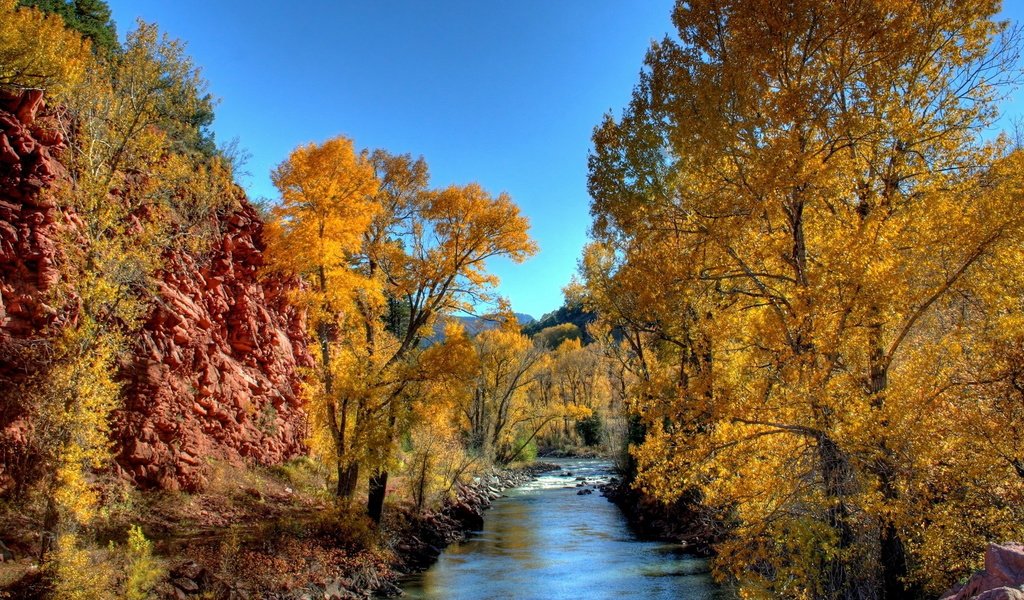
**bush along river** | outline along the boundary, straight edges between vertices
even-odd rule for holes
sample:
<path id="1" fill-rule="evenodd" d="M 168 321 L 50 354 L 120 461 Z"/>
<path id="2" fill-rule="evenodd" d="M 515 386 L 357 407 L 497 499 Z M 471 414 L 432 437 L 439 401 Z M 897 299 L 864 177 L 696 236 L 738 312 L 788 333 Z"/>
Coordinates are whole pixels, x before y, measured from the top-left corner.
<path id="1" fill-rule="evenodd" d="M 435 600 L 542 599 L 659 598 L 725 600 L 735 596 L 713 585 L 707 559 L 685 554 L 680 545 L 640 540 L 630 529 L 620 509 L 599 494 L 597 486 L 608 482 L 613 473 L 607 461 L 588 459 L 557 459 L 561 469 L 542 474 L 535 480 L 507 492 L 486 512 L 483 529 L 461 544 L 450 546 L 428 570 L 406 577 L 401 584 L 406 598 Z"/>

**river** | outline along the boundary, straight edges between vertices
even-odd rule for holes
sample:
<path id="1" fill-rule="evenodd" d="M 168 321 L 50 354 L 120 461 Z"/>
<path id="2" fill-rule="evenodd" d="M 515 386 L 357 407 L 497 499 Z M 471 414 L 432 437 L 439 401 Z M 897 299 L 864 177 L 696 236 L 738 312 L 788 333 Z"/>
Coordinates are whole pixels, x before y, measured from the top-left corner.
<path id="1" fill-rule="evenodd" d="M 464 543 L 448 547 L 429 570 L 406 578 L 402 586 L 407 598 L 437 600 L 468 600 L 507 599 L 536 600 L 620 598 L 718 600 L 732 599 L 733 595 L 714 587 L 707 560 L 682 553 L 678 545 L 640 540 L 632 533 L 619 509 L 593 488 L 612 475 L 607 461 L 577 459 L 556 461 L 563 469 L 545 474 L 529 484 L 506 492 L 506 497 L 496 500 L 485 514 L 485 528 Z M 579 477 L 586 477 L 585 487 L 577 487 Z M 592 494 L 578 495 L 582 489 L 592 489 Z"/>

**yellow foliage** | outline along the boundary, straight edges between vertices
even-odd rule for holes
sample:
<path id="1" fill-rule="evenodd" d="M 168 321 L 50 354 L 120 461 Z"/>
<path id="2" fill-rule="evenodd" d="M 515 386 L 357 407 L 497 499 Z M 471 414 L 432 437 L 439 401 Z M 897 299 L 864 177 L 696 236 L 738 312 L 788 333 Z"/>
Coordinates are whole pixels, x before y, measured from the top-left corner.
<path id="1" fill-rule="evenodd" d="M 528 392 L 535 368 L 542 355 L 531 343 L 528 337 L 518 332 L 517 328 L 501 327 L 480 332 L 471 341 L 474 353 L 471 376 L 465 381 L 466 392 L 461 395 L 464 404 L 461 408 L 470 448 L 488 459 L 510 459 L 509 452 L 516 450 L 513 446 L 520 427 L 526 425 L 537 416 L 530 406 Z"/>
<path id="2" fill-rule="evenodd" d="M 107 333 L 97 324 L 82 323 L 79 328 L 66 328 L 56 346 L 58 360 L 34 394 L 35 417 L 37 432 L 36 442 L 44 453 L 51 479 L 50 498 L 58 517 L 67 522 L 88 523 L 94 516 L 98 498 L 89 480 L 89 473 L 103 466 L 109 457 L 108 417 L 116 405 L 120 387 L 113 378 L 118 343 L 116 337 Z"/>
<path id="3" fill-rule="evenodd" d="M 484 297 L 497 280 L 485 271 L 486 260 L 499 255 L 522 261 L 536 249 L 526 233 L 528 224 L 506 194 L 493 197 L 477 184 L 430 190 L 425 161 L 381 152 L 356 152 L 350 139 L 338 138 L 322 144 L 298 148 L 274 173 L 274 181 L 281 193 L 281 204 L 272 211 L 269 254 L 271 268 L 302 277 L 307 284 L 299 299 L 309 315 L 309 334 L 317 347 L 317 364 L 304 386 L 311 413 L 311 445 L 318 456 L 338 468 L 338 496 L 351 497 L 360 468 L 371 468 L 371 493 L 379 489 L 394 463 L 394 448 L 398 430 L 417 420 L 408 403 L 425 385 L 456 379 L 466 368 L 461 361 L 470 354 L 464 335 L 452 329 L 450 344 L 424 352 L 420 343 L 439 316 L 467 308 Z M 437 453 L 433 444 L 420 437 L 421 459 L 430 462 Z M 432 469 L 423 462 L 420 475 Z"/>
<path id="4" fill-rule="evenodd" d="M 86 71 L 94 65 L 89 43 L 76 32 L 65 27 L 63 20 L 57 15 L 26 7 L 17 7 L 17 0 L 0 0 L 0 21 L 3 25 L 0 29 L 0 84 L 45 89 L 52 99 L 59 101 L 76 85 Z"/>
<path id="5" fill-rule="evenodd" d="M 442 501 L 453 492 L 454 486 L 476 461 L 467 453 L 463 443 L 457 412 L 463 391 L 455 380 L 440 380 L 424 386 L 413 405 L 413 417 L 411 430 L 408 435 L 409 448 L 403 461 L 405 478 L 410 495 L 417 507 L 421 509 Z"/>
<path id="6" fill-rule="evenodd" d="M 995 116 L 996 83 L 1013 55 L 993 17 L 998 3 L 986 0 L 928 5 L 880 2 L 793 2 L 781 14 L 770 1 L 698 1 L 678 2 L 673 16 L 680 38 L 653 44 L 630 106 L 618 121 L 609 116 L 595 131 L 590 177 L 596 238 L 581 261 L 588 302 L 602 314 L 605 328 L 620 327 L 623 343 L 607 348 L 630 371 L 628 398 L 647 435 L 634 450 L 642 489 L 666 501 L 696 487 L 707 504 L 727 516 L 731 530 L 719 549 L 717 572 L 769 594 L 791 597 L 872 597 L 882 589 L 895 598 L 909 582 L 937 591 L 966 570 L 966 557 L 979 555 L 985 540 L 1022 532 L 1010 500 L 1021 494 L 1022 481 L 1005 449 L 983 448 L 972 436 L 995 414 L 986 401 L 1007 378 L 982 367 L 999 358 L 991 343 L 1019 325 L 1023 290 L 1021 154 L 977 135 Z M 956 567 L 940 567 L 940 555 Z"/>
<path id="7" fill-rule="evenodd" d="M 81 546 L 76 534 L 64 533 L 57 537 L 54 551 L 48 564 L 53 583 L 52 598 L 82 600 L 105 600 L 119 598 L 130 600 L 144 600 L 151 597 L 150 592 L 165 575 L 165 570 L 157 559 L 152 556 L 152 543 L 145 538 L 138 526 L 131 526 L 125 547 L 116 552 L 113 543 L 108 550 L 92 550 Z M 121 559 L 124 567 L 118 573 L 114 566 L 122 566 Z"/>
<path id="8" fill-rule="evenodd" d="M 372 166 L 365 154 L 357 154 L 351 140 L 339 136 L 320 145 L 311 144 L 297 148 L 274 172 L 272 178 L 281 193 L 281 203 L 272 209 L 268 238 L 275 268 L 303 276 L 311 282 L 310 290 L 300 298 L 300 305 L 307 309 L 313 327 L 336 318 L 338 313 L 351 310 L 356 289 L 372 289 L 374 282 L 368 281 L 350 267 L 351 258 L 361 247 L 363 236 L 379 207 L 371 201 L 378 188 Z"/>
<path id="9" fill-rule="evenodd" d="M 52 597 L 70 600 L 111 600 L 116 597 L 114 593 L 114 572 L 109 563 L 94 559 L 90 551 L 79 547 L 75 534 L 66 533 L 57 537 L 55 551 L 49 566 L 51 570 L 53 583 Z"/>
<path id="10" fill-rule="evenodd" d="M 130 526 L 125 551 L 126 565 L 123 597 L 127 600 L 145 600 L 150 597 L 150 592 L 165 574 L 165 570 L 152 555 L 152 542 L 147 540 L 138 526 Z"/>

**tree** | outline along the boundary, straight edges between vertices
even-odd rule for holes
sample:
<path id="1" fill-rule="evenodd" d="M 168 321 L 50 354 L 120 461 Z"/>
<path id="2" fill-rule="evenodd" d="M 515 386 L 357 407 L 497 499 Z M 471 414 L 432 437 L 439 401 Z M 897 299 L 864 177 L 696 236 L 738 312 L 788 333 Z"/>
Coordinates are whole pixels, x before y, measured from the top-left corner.
<path id="1" fill-rule="evenodd" d="M 527 336 L 519 334 L 515 319 L 504 321 L 502 327 L 482 331 L 471 340 L 474 352 L 473 369 L 463 408 L 470 448 L 489 461 L 508 462 L 514 459 L 520 449 L 516 447 L 516 437 L 522 427 L 532 425 L 538 430 L 551 419 L 542 412 L 533 410 L 528 392 L 540 362 L 544 355 L 543 350 L 534 346 Z M 536 431 L 527 434 L 532 438 Z"/>
<path id="2" fill-rule="evenodd" d="M 47 540 L 59 540 L 61 549 L 55 560 L 73 560 L 77 531 L 92 520 L 98 500 L 91 475 L 109 462 L 109 425 L 120 402 L 119 369 L 155 294 L 154 276 L 167 249 L 187 243 L 199 248 L 197 233 L 213 214 L 230 206 L 232 199 L 222 191 L 232 185 L 230 172 L 217 161 L 196 160 L 175 151 L 174 138 L 161 128 L 170 126 L 178 108 L 187 111 L 204 84 L 178 43 L 159 36 L 154 26 L 140 25 L 115 61 L 85 54 L 80 72 L 54 72 L 53 79 L 41 80 L 57 92 L 63 108 L 47 118 L 55 119 L 68 144 L 61 157 L 69 172 L 69 180 L 60 182 L 52 194 L 63 227 L 58 267 L 60 278 L 49 301 L 59 315 L 52 336 L 38 345 L 38 369 L 13 396 L 23 403 L 33 425 L 31 445 L 47 502 L 43 527 L 43 555 L 48 549 Z M 26 32 L 40 32 L 61 20 L 30 8 L 19 8 L 12 14 L 15 21 L 25 18 Z M 40 57 L 25 53 L 23 64 L 47 68 L 32 73 L 47 75 L 49 47 Z M 88 48 L 88 43 L 72 44 L 59 36 L 78 36 L 60 26 L 55 49 Z M 48 48 L 34 39 L 30 47 Z M 70 55 L 59 60 L 78 60 Z"/>
<path id="3" fill-rule="evenodd" d="M 598 445 L 601 441 L 601 416 L 608 403 L 608 389 L 604 362 L 597 352 L 596 347 L 583 347 L 577 340 L 566 340 L 555 352 L 555 370 L 561 399 L 567 413 L 577 415 L 588 412 L 592 414 L 575 417 L 574 427 L 582 443 L 589 446 Z"/>
<path id="4" fill-rule="evenodd" d="M 589 179 L 597 241 L 582 263 L 594 303 L 622 329 L 641 378 L 631 393 L 648 435 L 635 453 L 644 489 L 667 500 L 696 485 L 708 503 L 729 511 L 733 536 L 720 546 L 720 569 L 770 593 L 832 597 L 901 597 L 914 581 L 935 585 L 915 566 L 915 552 L 924 553 L 919 524 L 927 513 L 922 476 L 965 477 L 940 465 L 935 436 L 949 444 L 954 433 L 943 425 L 974 401 L 977 384 L 963 369 L 971 360 L 949 348 L 977 348 L 1001 314 L 1019 311 L 1020 270 L 1017 157 L 1000 141 L 987 142 L 978 135 L 995 117 L 994 99 L 1015 55 L 1015 33 L 993 20 L 996 2 L 881 3 L 792 2 L 783 11 L 768 0 L 678 2 L 672 16 L 680 37 L 653 44 L 629 107 L 618 121 L 609 116 L 595 131 Z M 960 525 L 982 529 L 987 516 Z"/>
<path id="5" fill-rule="evenodd" d="M 185 44 L 160 33 L 155 25 L 139 21 L 128 35 L 123 50 L 108 58 L 100 59 L 75 90 L 69 106 L 74 123 L 67 123 L 69 139 L 72 127 L 84 129 L 82 136 L 93 141 L 90 145 L 76 144 L 73 159 L 79 163 L 78 170 L 90 170 L 90 175 L 99 178 L 99 170 L 103 170 L 102 183 L 109 184 L 115 175 L 148 161 L 147 169 L 159 168 L 162 150 L 189 158 L 198 163 L 206 163 L 214 154 L 208 147 L 213 139 L 205 129 L 212 121 L 213 100 L 199 70 L 185 52 Z"/>
<path id="6" fill-rule="evenodd" d="M 67 26 L 91 41 L 93 51 L 101 56 L 108 57 L 120 49 L 117 37 L 116 27 L 112 19 L 110 8 L 104 0 L 18 0 L 19 5 L 38 9 L 42 11 L 59 15 Z"/>
<path id="7" fill-rule="evenodd" d="M 309 278 L 309 270 L 294 262 L 293 244 L 308 244 L 311 237 L 326 248 L 336 250 L 337 281 L 347 276 L 345 285 L 334 286 L 338 306 L 324 312 L 322 326 L 331 351 L 321 357 L 322 363 L 333 365 L 322 373 L 313 388 L 325 394 L 316 406 L 326 406 L 325 428 L 315 428 L 314 437 L 330 445 L 332 459 L 338 463 L 338 497 L 352 497 L 361 466 L 370 468 L 368 512 L 375 520 L 380 518 L 388 477 L 387 465 L 393 456 L 397 425 L 409 407 L 409 386 L 430 376 L 421 361 L 420 341 L 436 318 L 489 298 L 487 291 L 497 280 L 485 271 L 485 260 L 502 255 L 521 262 L 536 249 L 526 232 L 528 225 L 506 193 L 493 197 L 476 184 L 433 190 L 427 188 L 428 174 L 424 160 L 377 151 L 329 168 L 307 172 L 294 169 L 286 161 L 275 173 L 295 172 L 291 186 L 309 192 L 304 202 L 313 205 L 323 201 L 318 187 L 306 185 L 307 179 L 325 174 L 328 181 L 363 181 L 359 186 L 335 185 L 346 190 L 346 203 L 361 206 L 359 214 L 366 214 L 338 233 L 315 224 L 316 214 L 274 212 L 277 230 L 302 232 L 291 241 L 280 235 L 270 248 L 277 268 Z M 279 182 L 284 207 L 291 203 Z M 330 371 L 331 390 L 325 388 Z"/>
<path id="8" fill-rule="evenodd" d="M 553 350 L 558 347 L 564 342 L 568 340 L 579 340 L 582 336 L 581 330 L 574 323 L 561 323 L 563 324 L 547 327 L 539 330 L 532 335 L 533 340 L 540 345 Z"/>
<path id="9" fill-rule="evenodd" d="M 350 366 L 339 347 L 344 341 L 345 333 L 354 327 L 356 293 L 375 293 L 374 281 L 363 277 L 351 268 L 352 255 L 359 251 L 363 236 L 379 207 L 371 201 L 379 186 L 366 154 L 357 154 L 350 139 L 338 137 L 319 145 L 311 144 L 297 148 L 271 175 L 281 194 L 281 202 L 272 209 L 268 230 L 268 262 L 274 269 L 302 277 L 307 285 L 296 294 L 295 300 L 306 312 L 309 332 L 318 349 L 315 379 L 311 378 L 304 392 L 307 398 L 313 430 L 314 449 L 338 469 L 338 495 L 343 495 L 346 473 L 353 459 L 345 452 L 350 446 L 350 398 L 339 394 L 337 381 L 348 381 Z"/>
<path id="10" fill-rule="evenodd" d="M 0 85 L 45 88 L 53 99 L 61 99 L 82 77 L 91 61 L 88 50 L 89 44 L 77 33 L 68 29 L 60 18 L 32 8 L 17 8 L 15 0 L 0 0 L 0 15 L 5 25 L 0 30 Z M 38 40 L 47 40 L 46 44 L 40 44 Z"/>
<path id="11" fill-rule="evenodd" d="M 470 392 L 464 382 L 471 378 L 475 367 L 475 350 L 459 321 L 451 320 L 446 324 L 444 341 L 433 345 L 425 350 L 420 360 L 425 375 L 412 394 L 409 424 L 403 443 L 405 454 L 405 479 L 418 510 L 423 511 L 432 497 L 446 498 L 464 474 L 477 462 L 479 457 L 468 451 L 462 434 L 460 409 Z"/>
<path id="12" fill-rule="evenodd" d="M 582 346 L 578 338 L 565 339 L 556 349 L 548 352 L 538 366 L 536 378 L 537 385 L 530 390 L 535 411 L 541 414 L 540 407 L 560 415 L 561 428 L 550 428 L 543 434 L 543 441 L 552 446 L 574 445 L 580 443 L 587 445 L 599 445 L 602 440 L 601 424 L 603 415 L 608 408 L 609 396 L 606 361 L 595 345 Z M 540 345 L 540 337 L 545 332 L 562 326 L 543 329 L 533 340 Z M 566 324 L 575 329 L 574 325 Z"/>
<path id="13" fill-rule="evenodd" d="M 393 443 L 394 410 L 405 385 L 394 377 L 396 369 L 415 367 L 420 339 L 427 333 L 433 320 L 442 314 L 470 310 L 471 304 L 488 299 L 488 289 L 497 284 L 497 279 L 485 271 L 485 260 L 502 255 L 520 263 L 537 248 L 527 235 L 528 223 L 506 193 L 493 198 L 478 185 L 452 186 L 440 190 L 408 192 L 403 182 L 416 182 L 417 165 L 407 157 L 394 157 L 378 151 L 375 157 L 385 193 L 384 202 L 389 219 L 379 223 L 376 235 L 369 236 L 365 245 L 366 267 L 371 277 L 379 276 L 385 281 L 389 297 L 400 298 L 408 309 L 408 325 L 395 346 L 385 352 L 371 379 L 380 398 L 361 423 L 380 426 L 386 432 L 376 464 L 383 465 Z M 379 466 L 370 481 L 369 515 L 379 520 L 387 481 L 387 471 Z M 379 318 L 372 310 L 363 310 L 367 345 L 378 336 Z"/>

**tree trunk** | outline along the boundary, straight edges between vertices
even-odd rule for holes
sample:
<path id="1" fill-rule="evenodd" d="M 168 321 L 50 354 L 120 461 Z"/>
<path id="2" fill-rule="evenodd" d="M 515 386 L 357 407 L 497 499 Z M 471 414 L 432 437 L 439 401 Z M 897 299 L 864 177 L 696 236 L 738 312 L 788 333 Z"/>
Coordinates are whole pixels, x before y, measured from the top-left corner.
<path id="1" fill-rule="evenodd" d="M 380 523 L 383 511 L 383 507 L 386 494 L 387 483 L 389 474 L 384 468 L 378 468 L 370 478 L 368 484 L 367 513 L 374 523 Z M 397 400 L 394 396 L 391 401 L 389 412 L 388 429 L 389 434 L 382 447 L 385 451 L 385 461 L 390 450 L 397 421 L 395 405 Z"/>
<path id="2" fill-rule="evenodd" d="M 353 463 L 347 466 L 338 465 L 338 474 L 337 497 L 350 501 L 355 491 L 356 484 L 358 480 L 359 470 L 358 464 Z"/>
<path id="3" fill-rule="evenodd" d="M 369 485 L 367 511 L 370 518 L 376 523 L 380 523 L 386 492 L 388 477 L 388 472 L 383 470 L 378 470 L 369 480 Z"/>
<path id="4" fill-rule="evenodd" d="M 837 548 L 841 551 L 851 548 L 854 542 L 854 534 L 849 520 L 850 514 L 845 498 L 853 492 L 853 477 L 848 457 L 837 444 L 826 436 L 821 436 L 818 440 L 818 457 L 826 496 L 835 502 L 827 511 L 828 524 L 837 534 Z M 856 565 L 846 560 L 831 560 L 828 567 L 829 584 L 831 589 L 827 590 L 827 597 L 854 600 L 860 598 L 857 582 Z"/>
<path id="5" fill-rule="evenodd" d="M 889 600 L 915 596 L 905 583 L 905 578 L 908 573 L 908 568 L 906 552 L 902 539 L 895 526 L 890 520 L 883 525 L 880 543 L 880 559 L 882 563 L 882 573 L 883 581 L 882 598 Z"/>
<path id="6" fill-rule="evenodd" d="M 879 546 L 882 582 L 881 598 L 888 600 L 898 599 L 908 596 L 908 590 L 904 582 L 909 573 L 905 547 L 898 530 L 891 520 L 883 518 L 879 534 Z M 871 326 L 871 339 L 870 370 L 868 376 L 868 385 L 872 409 L 879 410 L 884 408 L 888 383 L 888 365 L 885 355 L 882 339 L 882 323 L 876 323 Z M 880 487 L 884 500 L 889 501 L 898 500 L 899 494 L 895 479 L 896 473 L 893 454 L 889 447 L 884 433 L 889 424 L 885 418 L 878 420 L 883 432 L 879 445 L 879 458 L 869 467 L 879 479 Z"/>
<path id="7" fill-rule="evenodd" d="M 422 512 L 425 500 L 426 482 L 428 467 L 428 456 L 425 452 L 422 462 L 418 485 L 418 491 L 416 500 L 417 504 L 417 512 Z"/>

